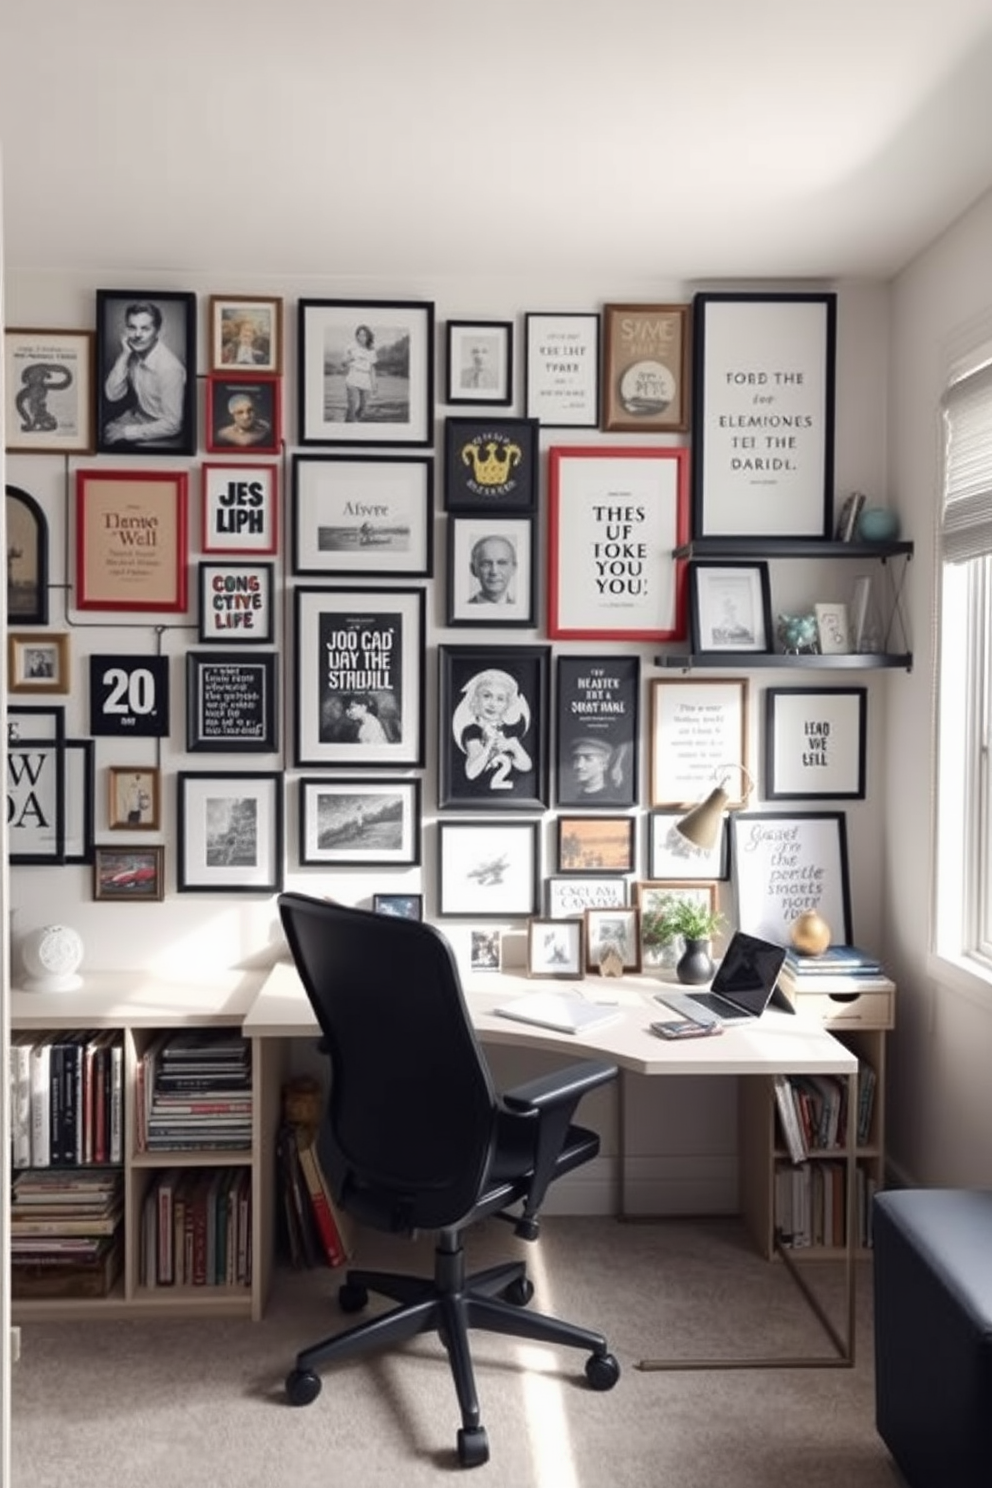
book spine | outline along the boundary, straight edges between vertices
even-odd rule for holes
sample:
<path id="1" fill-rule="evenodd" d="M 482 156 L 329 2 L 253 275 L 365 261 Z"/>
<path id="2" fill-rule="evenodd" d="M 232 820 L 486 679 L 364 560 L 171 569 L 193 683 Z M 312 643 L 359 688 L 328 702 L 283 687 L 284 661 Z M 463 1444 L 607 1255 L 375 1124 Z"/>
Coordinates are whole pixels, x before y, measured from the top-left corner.
<path id="1" fill-rule="evenodd" d="M 801 1163 L 807 1155 L 806 1149 L 793 1096 L 792 1084 L 786 1075 L 775 1075 L 774 1080 L 774 1090 L 783 1136 L 791 1159 L 794 1164 Z"/>
<path id="2" fill-rule="evenodd" d="M 116 1040 L 110 1049 L 109 1131 L 109 1162 L 120 1163 L 123 1159 L 123 1044 Z"/>
<path id="3" fill-rule="evenodd" d="M 11 1116 L 12 1146 L 11 1160 L 13 1168 L 27 1168 L 31 1166 L 31 1045 L 27 1042 L 11 1044 L 10 1051 Z"/>
<path id="4" fill-rule="evenodd" d="M 344 1249 L 335 1222 L 334 1217 L 320 1180 L 314 1149 L 301 1132 L 297 1130 L 297 1145 L 301 1170 L 310 1196 L 310 1203 L 324 1251 L 329 1265 L 333 1267 L 343 1264 L 345 1260 Z"/>
<path id="5" fill-rule="evenodd" d="M 32 1161 L 33 1167 L 49 1167 L 51 1159 L 50 1115 L 51 1109 L 50 1080 L 51 1056 L 51 1042 L 43 1041 L 32 1049 L 31 1077 Z"/>

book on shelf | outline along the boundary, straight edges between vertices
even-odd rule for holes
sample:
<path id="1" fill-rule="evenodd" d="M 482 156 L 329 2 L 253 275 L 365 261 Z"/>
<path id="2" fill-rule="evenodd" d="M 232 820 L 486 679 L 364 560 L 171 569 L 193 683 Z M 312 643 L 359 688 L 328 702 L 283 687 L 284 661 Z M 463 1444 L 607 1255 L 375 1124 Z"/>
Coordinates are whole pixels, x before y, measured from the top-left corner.
<path id="1" fill-rule="evenodd" d="M 95 1248 L 87 1252 L 71 1249 L 38 1255 L 11 1255 L 11 1295 L 14 1300 L 80 1298 L 104 1298 L 109 1295 L 122 1269 L 124 1250 L 121 1229 L 115 1235 L 96 1242 Z"/>
<path id="2" fill-rule="evenodd" d="M 836 541 L 847 542 L 854 540 L 857 532 L 857 524 L 866 501 L 865 494 L 857 491 L 852 491 L 844 500 L 836 521 L 834 537 Z"/>
<path id="3" fill-rule="evenodd" d="M 31 1048 L 34 1035 L 21 1033 L 12 1037 L 10 1047 L 11 1135 L 11 1164 L 14 1169 L 30 1168 L 31 1164 Z"/>
<path id="4" fill-rule="evenodd" d="M 806 975 L 848 973 L 854 975 L 882 973 L 882 962 L 871 953 L 855 945 L 831 944 L 821 953 L 815 955 L 802 953 L 790 947 L 786 949 L 784 967 L 799 975 Z"/>
<path id="5" fill-rule="evenodd" d="M 778 985 L 785 994 L 795 993 L 828 995 L 839 994 L 854 998 L 862 993 L 879 992 L 891 993 L 895 986 L 890 978 L 882 972 L 839 971 L 835 972 L 797 973 L 789 966 L 784 964 L 779 974 Z"/>
<path id="6" fill-rule="evenodd" d="M 333 1267 L 343 1264 L 347 1258 L 345 1247 L 338 1225 L 315 1145 L 307 1128 L 296 1127 L 295 1131 L 300 1167 L 310 1199 L 310 1203 L 325 1256 L 329 1265 Z"/>
<path id="7" fill-rule="evenodd" d="M 779 1123 L 789 1155 L 793 1163 L 803 1162 L 807 1155 L 806 1145 L 793 1098 L 792 1086 L 788 1077 L 782 1074 L 774 1075 L 774 1091 L 779 1117 Z"/>

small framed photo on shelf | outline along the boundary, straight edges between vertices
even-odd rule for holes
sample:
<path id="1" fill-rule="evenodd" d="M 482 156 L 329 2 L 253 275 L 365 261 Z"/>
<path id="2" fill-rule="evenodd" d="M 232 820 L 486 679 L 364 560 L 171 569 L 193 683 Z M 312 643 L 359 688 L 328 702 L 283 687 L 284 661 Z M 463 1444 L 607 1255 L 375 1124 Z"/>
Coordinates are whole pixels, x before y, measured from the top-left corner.
<path id="1" fill-rule="evenodd" d="M 423 898 L 422 894 L 386 893 L 374 893 L 372 903 L 373 912 L 388 916 L 418 921 L 423 919 Z"/>
<path id="2" fill-rule="evenodd" d="M 551 648 L 544 646 L 443 646 L 438 646 L 440 715 L 438 809 L 542 810 L 547 803 L 548 742 L 548 684 Z"/>
<path id="3" fill-rule="evenodd" d="M 208 652 L 186 651 L 186 752 L 266 753 L 278 749 L 278 655 L 274 652 L 243 653 L 213 650 Z"/>
<path id="4" fill-rule="evenodd" d="M 137 903 L 162 901 L 164 897 L 165 850 L 163 846 L 147 846 L 123 848 L 96 846 L 94 854 L 93 900 Z"/>
<path id="5" fill-rule="evenodd" d="M 265 555 L 276 553 L 278 546 L 278 467 L 274 464 L 231 464 L 205 461 L 201 468 L 202 492 L 202 549 L 204 553 Z"/>
<path id="6" fill-rule="evenodd" d="M 749 691 L 747 679 L 700 681 L 665 677 L 650 682 L 650 767 L 649 804 L 655 808 L 681 808 L 681 812 L 706 797 L 728 772 L 726 787 L 732 808 L 739 809 L 746 804 L 741 766 L 747 767 L 748 713 Z"/>
<path id="7" fill-rule="evenodd" d="M 558 855 L 558 872 L 562 874 L 617 874 L 632 873 L 635 868 L 636 821 L 632 816 L 600 817 L 558 816 L 557 821 Z"/>
<path id="8" fill-rule="evenodd" d="M 694 561 L 689 564 L 689 592 L 691 647 L 694 652 L 736 652 L 767 653 L 772 650 L 772 626 L 768 564 L 764 562 L 742 563 Z"/>
<path id="9" fill-rule="evenodd" d="M 177 776 L 178 859 L 177 892 L 274 893 L 281 889 L 283 869 L 283 775 L 279 772 L 179 772 Z"/>
<path id="10" fill-rule="evenodd" d="M 482 419 L 477 417 L 449 416 L 445 421 L 445 449 L 444 490 L 446 511 L 480 515 L 534 513 L 537 507 L 539 480 L 538 424 L 536 420 L 503 418 Z"/>
<path id="11" fill-rule="evenodd" d="M 48 523 L 41 506 L 28 492 L 8 484 L 5 489 L 7 561 L 6 621 L 13 625 L 46 625 L 48 621 Z"/>
<path id="12" fill-rule="evenodd" d="M 528 312 L 525 317 L 525 408 L 527 416 L 536 420 L 543 427 L 597 428 L 599 421 L 599 352 L 600 318 L 597 312 L 563 313 Z"/>
<path id="13" fill-rule="evenodd" d="M 471 321 L 449 320 L 446 324 L 446 404 L 480 404 L 507 405 L 512 401 L 513 383 L 513 321 Z"/>
<path id="14" fill-rule="evenodd" d="M 448 520 L 447 579 L 447 625 L 452 626 L 533 628 L 537 625 L 534 518 L 478 514 L 474 516 L 451 516 Z"/>
<path id="15" fill-rule="evenodd" d="M 690 398 L 689 371 L 690 305 L 652 305 L 606 304 L 603 309 L 603 360 L 602 427 L 606 432 L 683 432 L 689 428 Z"/>
<path id="16" fill-rule="evenodd" d="M 498 930 L 471 930 L 470 935 L 470 969 L 474 972 L 499 972 L 502 968 L 502 935 Z"/>
<path id="17" fill-rule="evenodd" d="M 96 294 L 96 451 L 105 455 L 193 455 L 196 450 L 196 296 L 193 292 L 98 290 Z"/>
<path id="18" fill-rule="evenodd" d="M 867 691 L 865 687 L 843 688 L 770 688 L 766 690 L 765 795 L 768 799 L 829 797 L 835 799 L 864 799 L 866 793 L 867 713 Z"/>
<path id="19" fill-rule="evenodd" d="M 326 778 L 302 778 L 299 783 L 299 841 L 301 866 L 331 864 L 340 866 L 363 867 L 414 865 L 420 862 L 421 815 L 419 779 L 359 779 L 337 780 Z"/>
<path id="20" fill-rule="evenodd" d="M 4 332 L 4 422 L 7 454 L 44 453 L 91 454 L 94 449 L 94 332 L 13 328 Z"/>
<path id="21" fill-rule="evenodd" d="M 813 607 L 816 620 L 819 650 L 822 655 L 837 655 L 850 653 L 852 649 L 848 607 L 846 603 L 818 602 Z"/>
<path id="22" fill-rule="evenodd" d="M 64 694 L 70 691 L 69 633 L 40 632 L 9 632 L 7 642 L 7 688 L 11 694 Z"/>
<path id="23" fill-rule="evenodd" d="M 199 590 L 199 640 L 221 642 L 225 644 L 255 644 L 271 642 L 273 638 L 275 597 L 274 582 L 275 565 L 271 562 L 225 562 L 203 561 L 198 564 Z"/>
<path id="24" fill-rule="evenodd" d="M 112 830 L 128 830 L 132 831 L 159 830 L 161 826 L 161 806 L 160 771 L 157 767 L 108 767 L 108 827 Z"/>
<path id="25" fill-rule="evenodd" d="M 538 912 L 538 883 L 539 823 L 533 820 L 519 821 L 438 821 L 438 913 L 443 916 L 479 918 L 527 918 Z"/>
<path id="26" fill-rule="evenodd" d="M 676 824 L 685 812 L 650 811 L 647 818 L 648 840 L 648 875 L 651 880 L 679 879 L 686 880 L 726 880 L 729 876 L 729 850 L 726 820 L 722 824 L 715 845 L 710 849 L 701 849 L 690 843 L 676 831 Z"/>
<path id="27" fill-rule="evenodd" d="M 429 577 L 433 574 L 434 462 L 429 456 L 322 455 L 297 454 L 292 457 L 292 573 L 299 575 L 329 575 L 379 578 L 392 576 Z"/>
<path id="28" fill-rule="evenodd" d="M 620 956 L 624 972 L 639 973 L 641 969 L 641 949 L 639 927 L 639 911 L 635 906 L 624 909 L 586 909 L 584 913 L 585 929 L 585 970 L 590 973 L 599 971 L 606 948 L 615 949 Z"/>
<path id="29" fill-rule="evenodd" d="M 236 376 L 232 374 L 211 374 L 207 379 L 206 392 L 207 450 L 212 453 L 236 454 L 240 451 L 249 451 L 255 455 L 279 453 L 281 435 L 280 378 L 273 375 Z"/>
<path id="30" fill-rule="evenodd" d="M 187 509 L 188 475 L 183 471 L 154 470 L 133 472 L 86 469 L 77 471 L 75 513 L 76 565 L 75 605 L 82 610 L 184 613 L 187 603 Z"/>
<path id="31" fill-rule="evenodd" d="M 546 914 L 548 918 L 557 919 L 582 918 L 585 908 L 610 908 L 625 907 L 628 902 L 627 880 L 620 875 L 588 876 L 577 877 L 569 876 L 551 876 L 546 881 Z"/>
<path id="32" fill-rule="evenodd" d="M 279 374 L 282 370 L 283 348 L 282 318 L 284 301 L 279 297 L 211 295 L 209 299 L 209 322 L 210 370 L 216 372 L 224 371 Z"/>
<path id="33" fill-rule="evenodd" d="M 531 978 L 583 979 L 585 967 L 584 949 L 585 927 L 583 919 L 540 918 L 532 917 L 527 924 L 527 948 L 526 975 Z"/>

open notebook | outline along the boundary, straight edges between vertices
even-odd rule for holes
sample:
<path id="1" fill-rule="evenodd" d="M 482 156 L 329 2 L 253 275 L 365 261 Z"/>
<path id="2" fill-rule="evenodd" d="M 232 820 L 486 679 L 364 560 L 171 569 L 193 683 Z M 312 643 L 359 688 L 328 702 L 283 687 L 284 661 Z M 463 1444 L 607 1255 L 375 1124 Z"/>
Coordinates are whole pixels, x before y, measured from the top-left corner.
<path id="1" fill-rule="evenodd" d="M 618 1007 L 592 1003 L 573 993 L 546 991 L 537 991 L 519 997 L 495 1009 L 498 1015 L 531 1024 L 547 1027 L 562 1032 L 577 1033 L 618 1020 L 623 1015 Z"/>

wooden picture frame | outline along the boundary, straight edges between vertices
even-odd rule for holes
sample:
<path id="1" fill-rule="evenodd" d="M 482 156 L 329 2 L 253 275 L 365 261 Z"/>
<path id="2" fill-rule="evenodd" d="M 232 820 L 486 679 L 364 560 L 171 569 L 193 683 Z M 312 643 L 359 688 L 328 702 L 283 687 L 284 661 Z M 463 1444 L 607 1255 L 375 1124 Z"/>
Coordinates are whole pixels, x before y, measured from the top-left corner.
<path id="1" fill-rule="evenodd" d="M 641 947 L 639 925 L 639 909 L 635 906 L 613 909 L 587 908 L 584 912 L 585 968 L 586 973 L 600 972 L 602 956 L 608 946 L 615 948 L 622 958 L 624 973 L 641 973 Z"/>
<path id="2" fill-rule="evenodd" d="M 299 780 L 299 859 L 301 866 L 326 865 L 375 868 L 419 864 L 421 855 L 421 783 L 419 779 L 358 778 L 336 780 L 326 777 L 304 777 Z"/>
<path id="3" fill-rule="evenodd" d="M 182 470 L 114 471 L 93 468 L 76 471 L 76 562 L 75 605 L 81 611 L 184 613 L 187 607 L 187 537 L 188 475 Z"/>
<path id="4" fill-rule="evenodd" d="M 274 652 L 243 653 L 222 651 L 199 652 L 186 651 L 186 752 L 265 753 L 278 750 L 279 688 L 279 656 Z"/>
<path id="5" fill-rule="evenodd" d="M 161 846 L 142 846 L 120 847 L 97 846 L 94 853 L 93 872 L 93 900 L 133 903 L 158 902 L 164 901 L 165 847 Z"/>
<path id="6" fill-rule="evenodd" d="M 40 708 L 7 704 L 7 796 L 6 801 L 8 862 L 11 866 L 60 864 L 65 861 L 66 824 L 65 795 L 66 782 L 64 756 L 65 732 L 65 709 L 63 705 L 50 705 Z"/>
<path id="7" fill-rule="evenodd" d="M 689 377 L 690 323 L 691 307 L 687 304 L 609 304 L 603 306 L 602 430 L 609 432 L 685 432 L 689 427 L 691 392 Z"/>
<path id="8" fill-rule="evenodd" d="M 452 515 L 448 519 L 447 568 L 447 624 L 451 627 L 489 627 L 533 629 L 537 624 L 535 519 L 528 516 L 477 515 L 469 516 Z"/>
<path id="9" fill-rule="evenodd" d="M 7 557 L 6 621 L 8 625 L 47 625 L 49 612 L 48 595 L 48 524 L 42 507 L 29 493 L 14 485 L 5 485 L 5 510 Z"/>
<path id="10" fill-rule="evenodd" d="M 177 775 L 177 892 L 276 893 L 281 889 L 283 876 L 283 776 L 281 772 L 201 772 L 180 771 Z"/>
<path id="11" fill-rule="evenodd" d="M 678 447 L 552 447 L 549 452 L 549 526 L 548 635 L 560 639 L 617 639 L 655 641 L 677 639 L 685 634 L 684 591 L 685 561 L 675 552 L 688 538 L 688 452 Z"/>
<path id="12" fill-rule="evenodd" d="M 458 820 L 437 822 L 438 916 L 480 919 L 526 918 L 538 913 L 539 855 L 539 823 L 535 821 Z"/>
<path id="13" fill-rule="evenodd" d="M 423 919 L 423 894 L 387 893 L 374 893 L 372 901 L 373 912 L 389 916 L 419 921 Z"/>
<path id="14" fill-rule="evenodd" d="M 434 462 L 430 456 L 332 455 L 294 454 L 292 458 L 292 570 L 295 575 L 366 577 L 432 577 L 433 571 L 434 501 Z"/>
<path id="15" fill-rule="evenodd" d="M 585 925 L 583 919 L 544 918 L 534 916 L 527 922 L 526 977 L 562 980 L 582 980 L 585 973 Z"/>
<path id="16" fill-rule="evenodd" d="M 197 636 L 201 642 L 214 642 L 229 645 L 253 645 L 269 643 L 274 639 L 276 602 L 275 565 L 272 561 L 249 562 L 205 560 L 198 564 L 199 627 Z"/>
<path id="17" fill-rule="evenodd" d="M 206 381 L 206 447 L 209 452 L 236 456 L 243 451 L 254 456 L 279 454 L 281 447 L 281 378 L 275 375 L 210 374 Z"/>
<path id="18" fill-rule="evenodd" d="M 537 508 L 539 483 L 539 427 L 536 420 L 504 417 L 485 419 L 477 417 L 449 416 L 444 423 L 444 505 L 448 512 L 477 514 L 533 514 Z"/>
<path id="19" fill-rule="evenodd" d="M 96 291 L 96 452 L 103 455 L 193 455 L 196 450 L 196 294 L 184 291 L 108 290 Z"/>
<path id="20" fill-rule="evenodd" d="M 166 738 L 170 731 L 170 699 L 169 656 L 128 653 L 110 654 L 94 653 L 89 656 L 89 733 L 95 736 Z"/>
<path id="21" fill-rule="evenodd" d="M 619 875 L 591 876 L 551 875 L 546 880 L 546 917 L 554 919 L 582 918 L 586 908 L 619 908 L 628 905 L 627 879 Z"/>
<path id="22" fill-rule="evenodd" d="M 513 391 L 513 355 L 514 327 L 512 321 L 475 321 L 447 320 L 446 325 L 446 379 L 445 402 L 450 405 L 471 404 L 507 405 L 511 403 Z"/>
<path id="23" fill-rule="evenodd" d="M 10 328 L 4 332 L 4 423 L 7 454 L 38 453 L 91 454 L 95 449 L 94 399 L 95 333 L 88 330 Z"/>
<path id="24" fill-rule="evenodd" d="M 765 773 L 764 792 L 766 799 L 864 799 L 866 794 L 867 718 L 867 688 L 791 687 L 765 690 Z"/>
<path id="25" fill-rule="evenodd" d="M 281 373 L 283 369 L 283 301 L 281 297 L 212 294 L 208 302 L 209 346 L 209 370 L 213 372 L 246 370 L 252 373 Z"/>
<path id="26" fill-rule="evenodd" d="M 298 300 L 298 348 L 299 444 L 304 445 L 389 444 L 430 447 L 434 432 L 434 302 L 307 298 Z"/>
<path id="27" fill-rule="evenodd" d="M 557 840 L 557 870 L 559 874 L 626 874 L 635 872 L 636 819 L 632 816 L 597 817 L 562 815 L 556 818 Z"/>
<path id="28" fill-rule="evenodd" d="M 674 829 L 684 812 L 649 811 L 647 818 L 648 843 L 647 870 L 649 881 L 676 880 L 723 881 L 729 878 L 729 838 L 725 818 L 713 849 L 699 849 L 689 842 Z"/>
<path id="29" fill-rule="evenodd" d="M 248 554 L 258 557 L 277 553 L 279 530 L 278 466 L 270 463 L 252 464 L 235 464 L 205 461 L 201 467 L 201 549 L 206 554 Z"/>
<path id="30" fill-rule="evenodd" d="M 295 763 L 300 766 L 417 768 L 424 764 L 424 707 L 425 594 L 423 589 L 326 589 L 297 586 L 294 591 L 295 689 Z"/>
<path id="31" fill-rule="evenodd" d="M 465 808 L 496 811 L 545 809 L 548 797 L 548 703 L 550 648 L 546 646 L 438 646 L 439 681 L 438 806 L 440 810 Z"/>
<path id="32" fill-rule="evenodd" d="M 161 829 L 161 769 L 141 766 L 110 766 L 108 770 L 108 829 L 113 830 L 140 831 L 156 831 Z"/>
<path id="33" fill-rule="evenodd" d="M 659 913 L 664 917 L 671 908 L 686 902 L 700 906 L 711 914 L 716 914 L 718 907 L 718 891 L 716 882 L 707 881 L 654 878 L 634 882 L 634 901 L 638 909 L 642 947 L 656 964 L 675 965 L 685 941 L 681 935 L 676 935 L 668 945 L 651 949 L 642 946 L 646 919 Z"/>
<path id="34" fill-rule="evenodd" d="M 640 659 L 634 655 L 561 655 L 556 662 L 556 805 L 596 810 L 635 806 L 639 801 Z"/>
<path id="35" fill-rule="evenodd" d="M 599 423 L 600 319 L 598 312 L 559 313 L 527 312 L 525 316 L 525 412 L 543 427 L 597 428 Z"/>
<path id="36" fill-rule="evenodd" d="M 746 802 L 741 767 L 747 768 L 749 684 L 746 678 L 707 681 L 665 678 L 651 680 L 649 695 L 649 803 L 652 808 L 685 808 L 697 804 L 721 781 L 723 771 L 733 769 L 725 785 L 732 810 L 742 808 Z"/>
<path id="37" fill-rule="evenodd" d="M 693 409 L 692 414 L 693 536 L 830 538 L 833 488 L 836 349 L 836 293 L 811 292 L 751 293 L 697 293 L 693 303 Z"/>
<path id="38" fill-rule="evenodd" d="M 692 560 L 689 565 L 690 642 L 693 652 L 701 654 L 713 652 L 768 654 L 774 650 L 768 562 L 725 562 Z"/>
<path id="39" fill-rule="evenodd" d="M 65 694 L 70 691 L 71 683 L 69 634 L 46 631 L 28 632 L 13 632 L 7 634 L 7 691 L 12 694 Z"/>
<path id="40" fill-rule="evenodd" d="M 807 910 L 816 910 L 830 927 L 832 943 L 852 944 L 851 904 L 845 815 L 843 811 L 733 812 L 730 823 L 737 926 L 744 931 L 785 946 L 791 945 L 791 928 L 796 918 Z"/>

